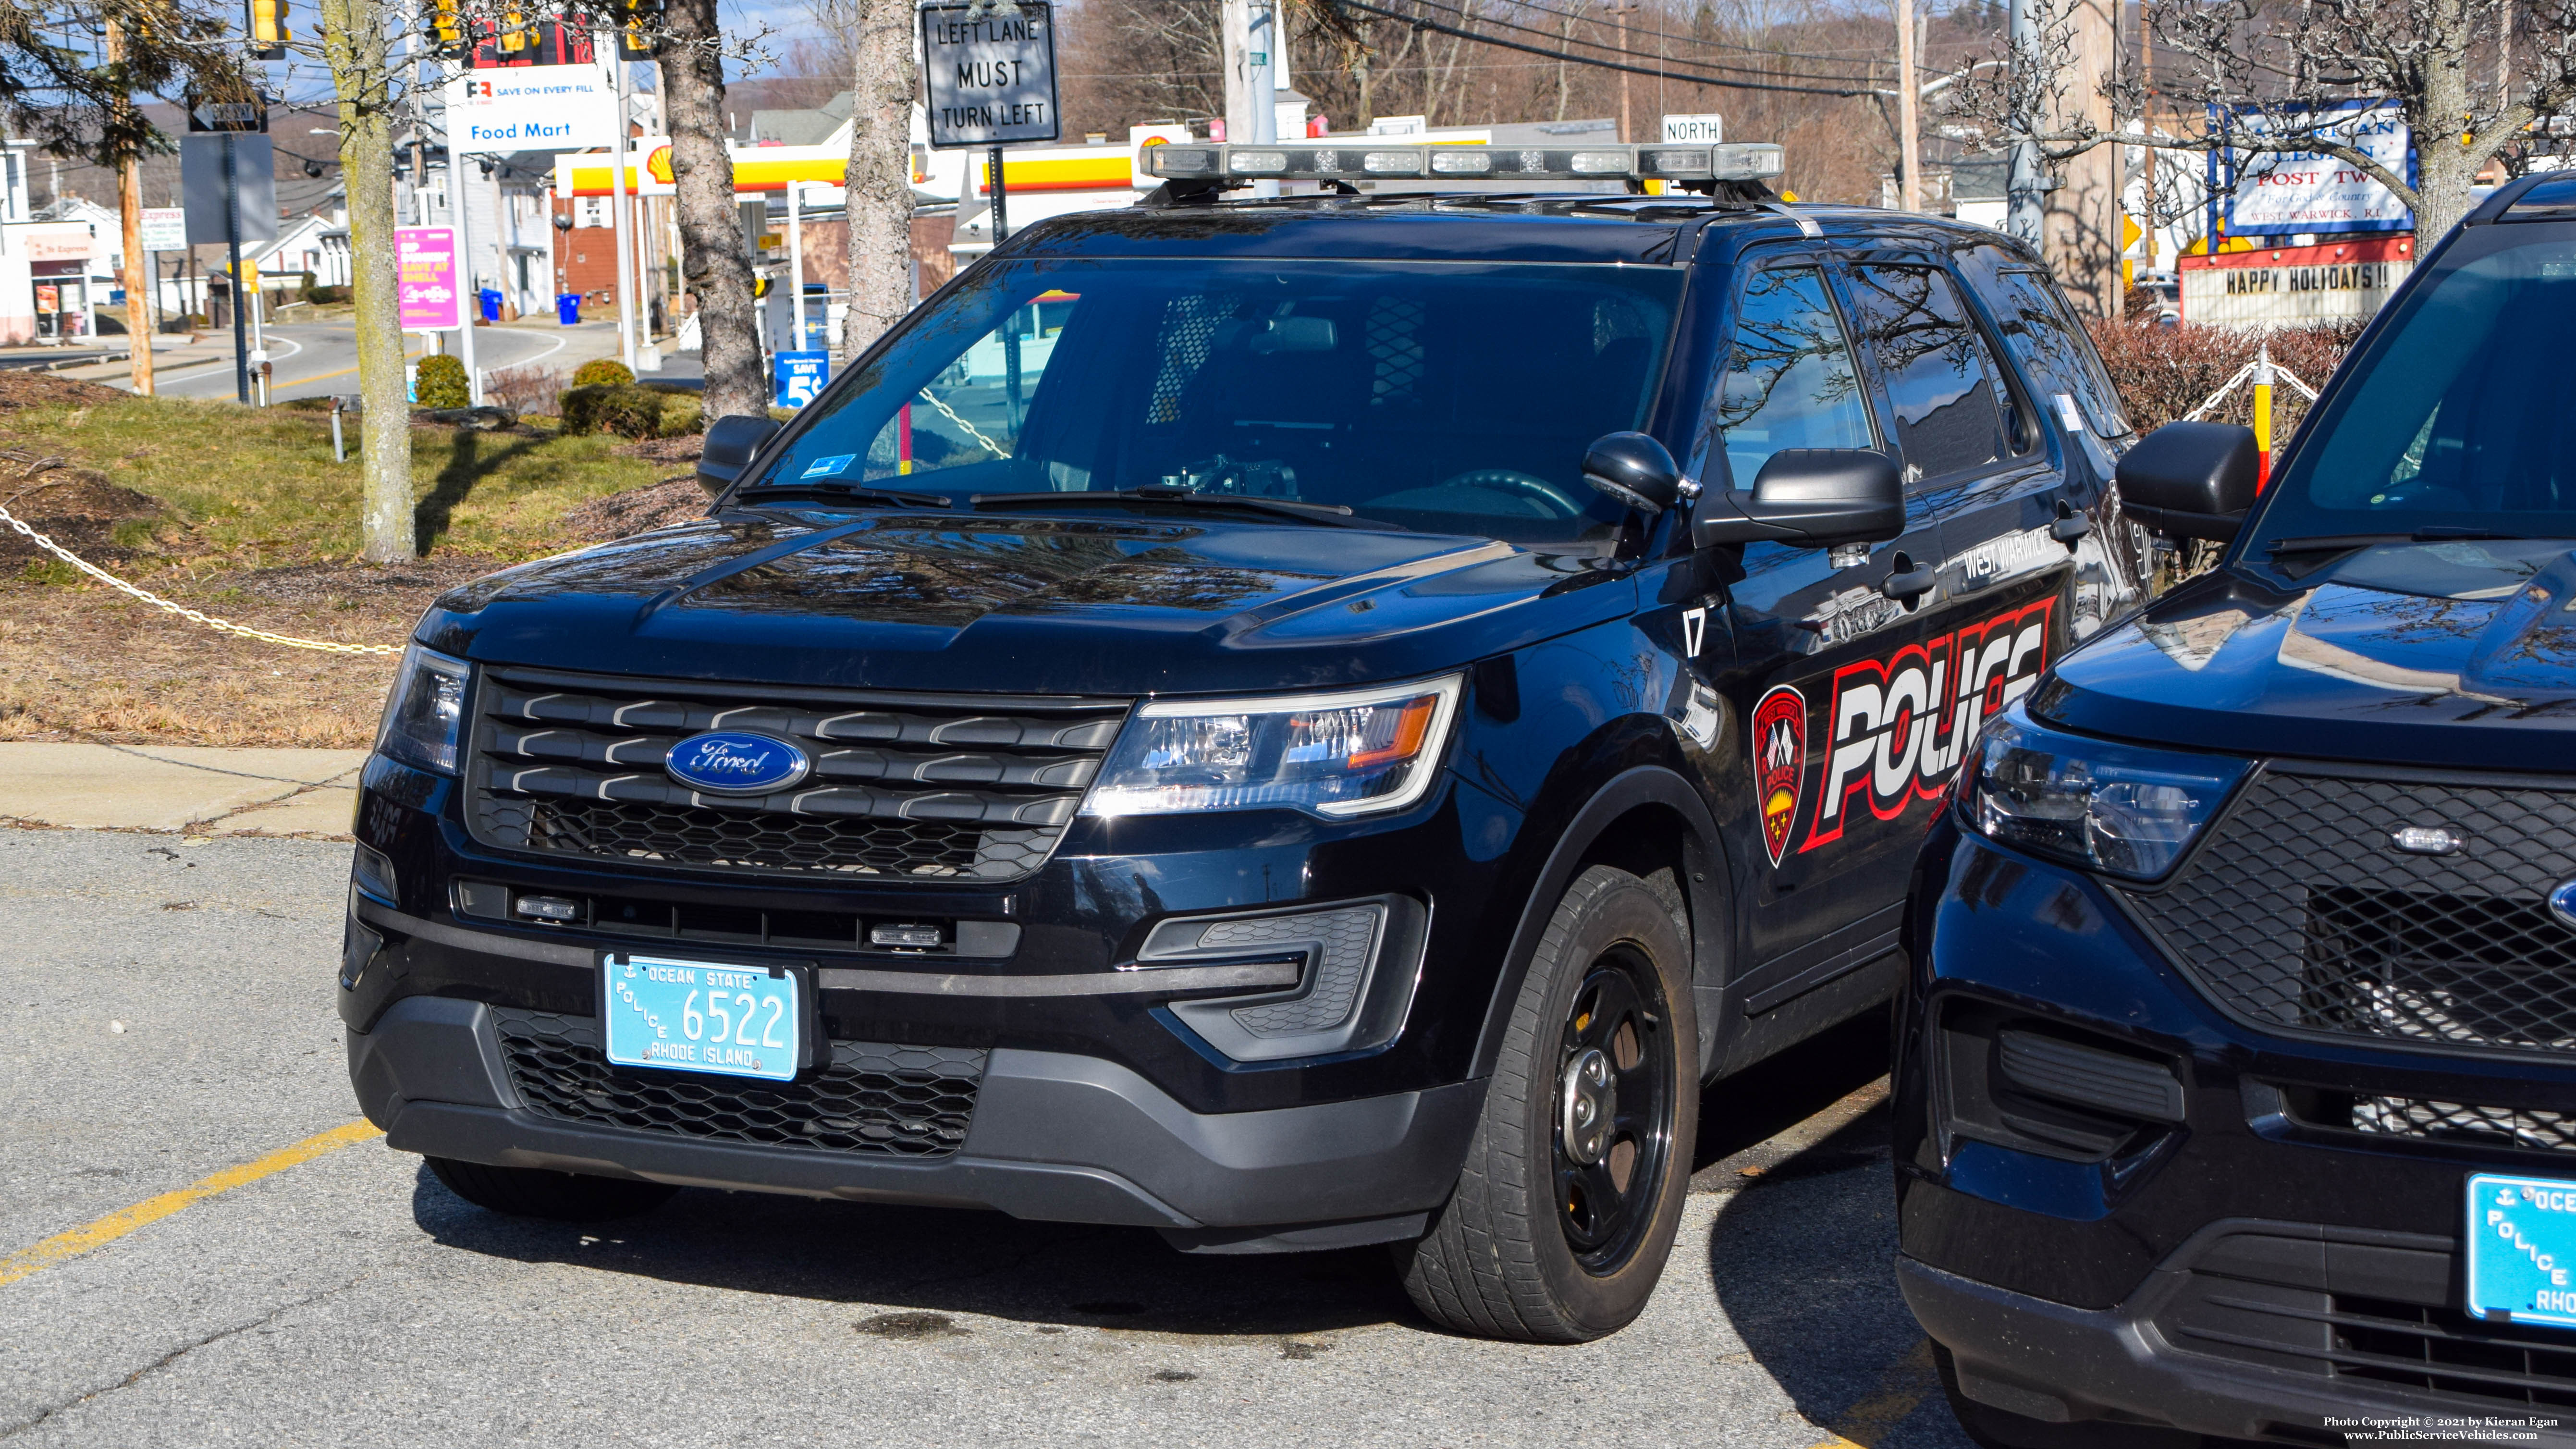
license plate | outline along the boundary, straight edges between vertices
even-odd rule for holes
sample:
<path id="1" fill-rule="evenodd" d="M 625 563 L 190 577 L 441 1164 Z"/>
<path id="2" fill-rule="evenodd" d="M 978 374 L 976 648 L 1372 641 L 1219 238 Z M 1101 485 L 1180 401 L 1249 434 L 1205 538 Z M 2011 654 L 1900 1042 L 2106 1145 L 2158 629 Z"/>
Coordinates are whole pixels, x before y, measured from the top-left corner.
<path id="1" fill-rule="evenodd" d="M 2477 1173 L 2467 1181 L 2467 1306 L 2473 1316 L 2508 1316 L 2515 1321 L 2576 1327 L 2576 1181 Z"/>
<path id="2" fill-rule="evenodd" d="M 606 1057 L 611 1064 L 784 1081 L 793 1079 L 802 1060 L 798 976 L 786 970 L 640 956 L 608 957 L 602 1011 Z"/>

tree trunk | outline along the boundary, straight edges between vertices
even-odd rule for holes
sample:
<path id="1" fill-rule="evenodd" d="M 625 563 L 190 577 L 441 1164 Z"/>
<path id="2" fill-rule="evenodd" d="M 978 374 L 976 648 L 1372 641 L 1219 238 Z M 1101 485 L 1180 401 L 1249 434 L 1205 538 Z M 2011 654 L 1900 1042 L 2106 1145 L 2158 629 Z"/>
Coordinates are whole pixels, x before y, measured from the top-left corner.
<path id="1" fill-rule="evenodd" d="M 397 304 L 392 165 L 393 75 L 382 0 L 319 0 L 325 54 L 334 77 L 350 240 L 355 337 L 362 405 L 360 444 L 363 479 L 363 557 L 373 563 L 391 563 L 415 557 L 410 417 Z"/>
<path id="2" fill-rule="evenodd" d="M 671 141 L 684 285 L 697 301 L 705 384 L 703 416 L 708 425 L 725 416 L 765 416 L 769 399 L 753 309 L 753 264 L 743 237 L 724 125 L 721 33 L 716 0 L 671 0 L 661 19 L 668 34 L 659 42 L 659 72 Z"/>
<path id="3" fill-rule="evenodd" d="M 2416 114 L 2408 118 L 2416 131 L 2418 160 L 2414 256 L 2419 260 L 2475 205 L 2471 190 L 2477 170 L 2489 159 L 2486 145 L 2463 144 L 2463 119 L 2474 112 L 2466 63 L 2473 30 L 2470 6 L 2461 0 L 2434 0 L 2429 8 L 2441 30 L 2435 51 L 2420 71 L 2423 88 Z"/>
<path id="4" fill-rule="evenodd" d="M 912 306 L 910 120 L 915 84 L 912 38 L 915 10 L 911 0 L 861 0 L 858 10 L 850 159 L 846 170 L 850 295 L 844 338 L 845 354 L 855 356 L 900 319 Z"/>

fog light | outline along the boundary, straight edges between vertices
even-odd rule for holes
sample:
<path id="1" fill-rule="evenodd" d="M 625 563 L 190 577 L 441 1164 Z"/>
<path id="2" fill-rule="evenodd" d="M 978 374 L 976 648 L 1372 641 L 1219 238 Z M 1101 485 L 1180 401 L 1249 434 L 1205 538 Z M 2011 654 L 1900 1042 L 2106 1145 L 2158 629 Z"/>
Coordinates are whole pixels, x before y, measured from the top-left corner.
<path id="1" fill-rule="evenodd" d="M 355 847 L 352 872 L 353 883 L 361 893 L 389 906 L 399 906 L 400 900 L 395 869 L 390 859 L 381 852 L 362 843 Z"/>
<path id="2" fill-rule="evenodd" d="M 935 925 L 901 924 L 883 924 L 870 927 L 868 935 L 869 945 L 891 949 L 936 949 L 943 944 L 942 930 Z"/>
<path id="3" fill-rule="evenodd" d="M 579 920 L 582 913 L 580 903 L 568 898 L 522 895 L 515 900 L 515 910 L 518 915 L 552 923 L 571 923 Z"/>

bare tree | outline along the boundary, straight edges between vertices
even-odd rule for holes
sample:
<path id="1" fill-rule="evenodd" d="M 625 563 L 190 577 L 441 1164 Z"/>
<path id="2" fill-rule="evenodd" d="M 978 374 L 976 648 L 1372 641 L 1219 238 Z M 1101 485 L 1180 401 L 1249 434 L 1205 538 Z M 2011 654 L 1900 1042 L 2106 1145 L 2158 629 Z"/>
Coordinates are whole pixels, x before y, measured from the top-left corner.
<path id="1" fill-rule="evenodd" d="M 708 423 L 729 415 L 765 416 L 769 398 L 753 307 L 753 267 L 740 222 L 724 117 L 724 62 L 727 50 L 715 0 L 669 0 L 654 42 L 670 136 L 684 284 L 696 299 L 705 379 L 704 416 Z"/>
<path id="2" fill-rule="evenodd" d="M 845 175 L 848 260 L 850 295 L 844 333 L 844 349 L 854 356 L 894 324 L 912 306 L 910 122 L 916 87 L 913 41 L 913 0 L 849 0 L 854 41 L 850 157 Z"/>
<path id="3" fill-rule="evenodd" d="M 2149 0 L 2148 29 L 2159 56 L 2154 99 L 2166 112 L 2216 112 L 2226 123 L 2181 136 L 2122 135 L 2085 118 L 2081 98 L 2070 94 L 2073 0 L 2028 0 L 2043 12 L 2035 48 L 2002 74 L 1963 76 L 1953 90 L 1957 111 L 2001 144 L 2035 140 L 2045 161 L 2058 167 L 2103 145 L 2127 144 L 2190 152 L 2230 151 L 2253 159 L 2248 174 L 2260 176 L 2296 158 L 2323 156 L 2371 177 L 2412 209 L 2418 255 L 2469 211 L 2477 174 L 2549 134 L 2576 109 L 2576 0 Z M 2358 143 L 2345 100 L 2391 104 L 2414 137 L 2418 175 L 2411 179 Z M 2106 88 L 2118 115 L 2143 116 L 2150 98 L 2133 68 L 2116 75 Z"/>
<path id="4" fill-rule="evenodd" d="M 350 240 L 353 316 L 362 407 L 361 436 L 363 558 L 389 564 L 411 558 L 416 550 L 409 404 L 397 300 L 392 166 L 396 109 L 401 100 L 389 35 L 396 22 L 382 0 L 319 0 L 323 53 L 333 76 Z"/>

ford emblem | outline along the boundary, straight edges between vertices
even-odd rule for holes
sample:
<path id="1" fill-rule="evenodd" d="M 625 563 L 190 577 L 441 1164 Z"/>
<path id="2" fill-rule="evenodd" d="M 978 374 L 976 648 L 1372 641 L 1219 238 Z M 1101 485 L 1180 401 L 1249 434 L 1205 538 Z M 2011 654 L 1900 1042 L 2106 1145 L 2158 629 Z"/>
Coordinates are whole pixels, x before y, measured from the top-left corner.
<path id="1" fill-rule="evenodd" d="M 759 795 L 789 788 L 804 780 L 812 763 L 802 748 L 774 736 L 742 731 L 710 731 L 685 738 L 671 747 L 664 766 L 671 777 L 697 792 L 726 795 Z"/>
<path id="2" fill-rule="evenodd" d="M 2563 925 L 2576 929 L 2576 878 L 2557 885 L 2548 895 L 2547 902 L 2552 915 Z"/>

